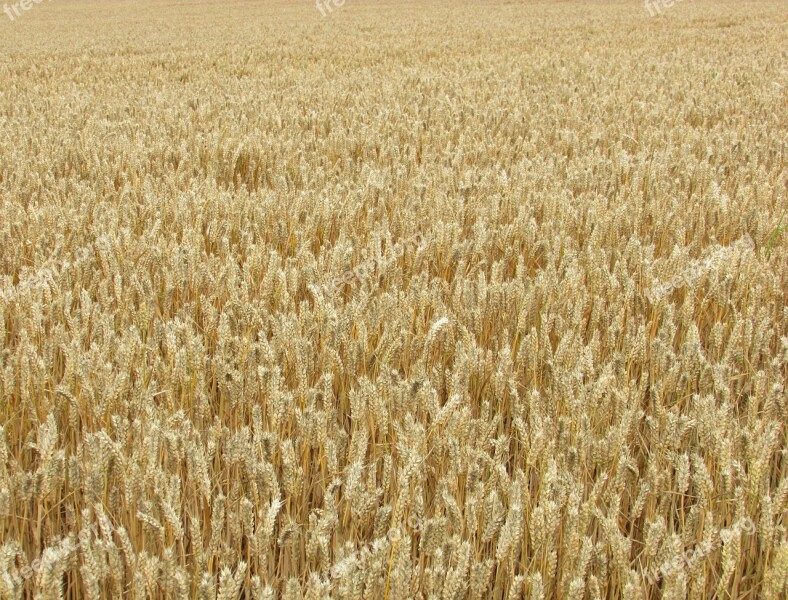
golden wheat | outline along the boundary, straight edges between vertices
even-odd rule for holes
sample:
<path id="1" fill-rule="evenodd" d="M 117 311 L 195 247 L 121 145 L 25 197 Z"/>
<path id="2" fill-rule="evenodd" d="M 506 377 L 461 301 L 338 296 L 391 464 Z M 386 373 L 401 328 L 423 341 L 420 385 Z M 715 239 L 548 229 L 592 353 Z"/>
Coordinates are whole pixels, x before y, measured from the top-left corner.
<path id="1" fill-rule="evenodd" d="M 0 598 L 422 599 L 785 598 L 788 593 L 788 263 L 786 145 L 785 5 L 771 0 L 742 3 L 698 0 L 676 4 L 652 18 L 640 2 L 339 2 L 328 12 L 307 2 L 142 2 L 131 5 L 79 1 L 37 4 L 0 28 L 0 317 Z"/>

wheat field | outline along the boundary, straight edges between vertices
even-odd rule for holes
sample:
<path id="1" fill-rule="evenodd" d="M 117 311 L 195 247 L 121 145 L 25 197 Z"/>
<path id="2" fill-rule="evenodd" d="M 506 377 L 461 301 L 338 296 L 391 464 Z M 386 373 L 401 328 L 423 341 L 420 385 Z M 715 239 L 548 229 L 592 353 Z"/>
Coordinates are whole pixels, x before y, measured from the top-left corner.
<path id="1" fill-rule="evenodd" d="M 641 0 L 576 2 L 460 1 L 178 1 L 26 0 L 0 18 L 0 598 L 269 599 L 785 599 L 788 595 L 788 176 L 788 9 L 784 1 L 685 0 L 651 13 Z"/>

